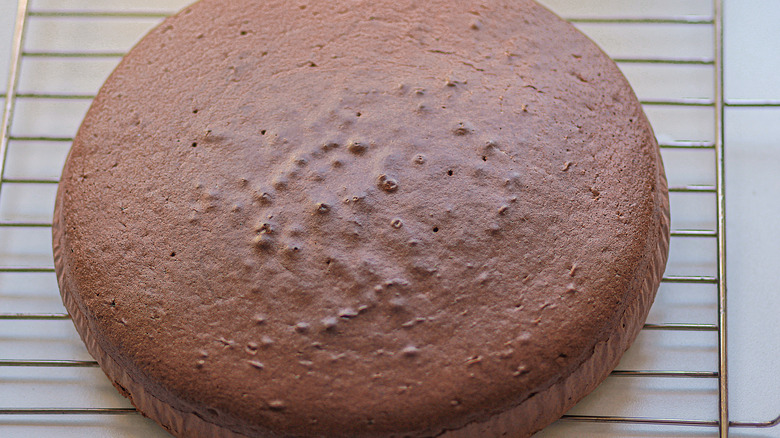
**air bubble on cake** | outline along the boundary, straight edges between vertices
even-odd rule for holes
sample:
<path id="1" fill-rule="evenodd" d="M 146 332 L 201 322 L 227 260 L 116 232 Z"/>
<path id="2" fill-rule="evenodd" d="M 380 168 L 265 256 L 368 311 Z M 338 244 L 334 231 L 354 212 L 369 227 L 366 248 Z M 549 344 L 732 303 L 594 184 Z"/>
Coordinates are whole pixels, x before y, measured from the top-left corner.
<path id="1" fill-rule="evenodd" d="M 486 185 L 490 184 L 491 175 L 489 170 L 490 166 L 479 163 L 473 167 L 471 172 L 472 184 L 479 185 Z"/>
<path id="2" fill-rule="evenodd" d="M 404 328 L 408 329 L 413 327 L 418 324 L 418 318 L 416 318 L 407 321 L 401 324 L 401 327 Z"/>
<path id="3" fill-rule="evenodd" d="M 294 164 L 299 167 L 304 167 L 308 164 L 309 160 L 303 155 L 298 155 L 300 156 L 295 157 L 293 161 Z"/>
<path id="4" fill-rule="evenodd" d="M 522 175 L 518 172 L 514 171 L 510 172 L 505 180 L 505 186 L 511 186 L 518 189 L 522 187 Z"/>
<path id="5" fill-rule="evenodd" d="M 289 242 L 283 246 L 283 253 L 288 257 L 295 257 L 301 252 L 303 248 L 301 243 L 295 242 Z"/>
<path id="6" fill-rule="evenodd" d="M 268 408 L 272 410 L 273 411 L 282 411 L 286 409 L 287 409 L 287 404 L 282 400 L 272 400 L 268 402 Z"/>
<path id="7" fill-rule="evenodd" d="M 329 140 L 324 142 L 323 143 L 320 148 L 323 152 L 328 152 L 337 149 L 341 145 L 337 142 L 332 140 Z"/>
<path id="8" fill-rule="evenodd" d="M 378 175 L 377 182 L 379 188 L 386 192 L 390 193 L 396 191 L 399 185 L 397 180 L 394 178 L 385 174 Z"/>
<path id="9" fill-rule="evenodd" d="M 453 129 L 453 133 L 458 136 L 463 136 L 468 135 L 474 132 L 474 127 L 470 123 L 466 122 L 458 122 Z"/>
<path id="10" fill-rule="evenodd" d="M 467 367 L 469 367 L 480 364 L 484 358 L 480 355 L 473 355 L 466 359 L 464 362 Z"/>
<path id="11" fill-rule="evenodd" d="M 254 191 L 252 197 L 253 195 L 253 200 L 261 205 L 266 205 L 271 204 L 273 197 L 270 191 L 268 190 L 259 189 Z"/>
<path id="12" fill-rule="evenodd" d="M 515 369 L 512 374 L 515 377 L 519 377 L 529 372 L 528 367 L 523 364 L 519 364 Z"/>
<path id="13" fill-rule="evenodd" d="M 366 194 L 364 193 L 358 193 L 360 194 L 353 195 L 350 197 L 345 198 L 345 203 L 357 203 L 366 199 Z"/>
<path id="14" fill-rule="evenodd" d="M 259 346 L 256 342 L 250 342 L 246 344 L 245 350 L 246 352 L 251 355 L 256 355 L 258 350 Z"/>
<path id="15" fill-rule="evenodd" d="M 463 86 L 468 84 L 468 80 L 464 78 L 460 77 L 450 76 L 445 79 L 445 86 L 448 87 L 452 87 Z"/>
<path id="16" fill-rule="evenodd" d="M 334 331 L 338 324 L 338 320 L 336 317 L 330 316 L 328 317 L 322 318 L 321 323 L 323 327 L 326 331 Z"/>
<path id="17" fill-rule="evenodd" d="M 411 285 L 410 281 L 405 278 L 401 277 L 395 277 L 390 279 L 385 280 L 383 284 L 386 288 L 390 288 L 394 287 L 405 288 Z"/>
<path id="18" fill-rule="evenodd" d="M 293 182 L 297 181 L 301 179 L 301 175 L 302 169 L 297 167 L 292 168 L 287 170 L 280 179 L 286 180 L 288 186 Z"/>
<path id="19" fill-rule="evenodd" d="M 501 360 L 507 360 L 513 357 L 515 351 L 511 348 L 507 348 L 503 350 L 502 350 L 497 353 L 498 358 Z"/>
<path id="20" fill-rule="evenodd" d="M 358 313 L 354 308 L 350 307 L 344 307 L 346 308 L 341 308 L 338 313 L 338 316 L 343 319 L 349 319 L 358 316 Z"/>
<path id="21" fill-rule="evenodd" d="M 262 233 L 255 236 L 252 240 L 254 246 L 259 249 L 265 249 L 271 247 L 273 243 L 273 238 L 266 233 Z"/>
<path id="22" fill-rule="evenodd" d="M 418 260 L 413 262 L 409 268 L 409 272 L 410 271 L 418 276 L 429 276 L 435 274 L 438 270 L 436 263 L 435 261 Z"/>
<path id="23" fill-rule="evenodd" d="M 229 340 L 223 337 L 220 337 L 216 340 L 225 347 L 227 348 L 231 348 L 234 346 L 235 342 L 236 341 L 230 340 Z"/>
<path id="24" fill-rule="evenodd" d="M 367 151 L 369 147 L 367 143 L 363 141 L 355 140 L 351 140 L 347 146 L 347 150 L 351 153 L 357 155 L 362 155 Z"/>
<path id="25" fill-rule="evenodd" d="M 483 161 L 487 161 L 488 156 L 497 152 L 501 152 L 499 145 L 499 140 L 492 138 L 486 140 L 483 149 L 483 153 L 482 157 Z"/>
<path id="26" fill-rule="evenodd" d="M 412 345 L 407 345 L 401 350 L 401 354 L 405 357 L 414 357 L 419 355 L 420 351 L 416 346 Z"/>
<path id="27" fill-rule="evenodd" d="M 401 296 L 395 296 L 388 301 L 389 304 L 391 309 L 396 312 L 404 310 L 406 307 L 407 303 L 405 298 Z"/>
<path id="28" fill-rule="evenodd" d="M 286 189 L 288 187 L 289 181 L 287 177 L 285 176 L 279 176 L 273 180 L 273 187 L 277 190 L 281 191 Z"/>
<path id="29" fill-rule="evenodd" d="M 274 231 L 274 227 L 272 223 L 264 220 L 257 223 L 254 228 L 257 233 L 262 234 L 272 234 Z"/>
<path id="30" fill-rule="evenodd" d="M 322 168 L 318 168 L 318 169 L 311 170 L 308 179 L 311 181 L 316 182 L 320 182 L 325 181 L 328 175 L 328 171 L 326 169 Z"/>

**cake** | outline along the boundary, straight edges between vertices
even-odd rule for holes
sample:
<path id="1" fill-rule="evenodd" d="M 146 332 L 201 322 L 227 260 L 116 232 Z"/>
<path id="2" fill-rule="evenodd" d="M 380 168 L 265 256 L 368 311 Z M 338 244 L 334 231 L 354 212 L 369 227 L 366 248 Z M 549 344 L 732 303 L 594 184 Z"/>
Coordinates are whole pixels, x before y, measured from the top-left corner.
<path id="1" fill-rule="evenodd" d="M 562 19 L 530 0 L 201 1 L 165 20 L 128 53 L 98 93 L 75 138 L 60 181 L 53 224 L 55 266 L 63 300 L 84 343 L 112 382 L 139 410 L 178 437 L 524 437 L 554 421 L 606 378 L 642 327 L 667 261 L 669 234 L 667 186 L 657 144 L 638 100 L 617 67 L 599 48 Z"/>

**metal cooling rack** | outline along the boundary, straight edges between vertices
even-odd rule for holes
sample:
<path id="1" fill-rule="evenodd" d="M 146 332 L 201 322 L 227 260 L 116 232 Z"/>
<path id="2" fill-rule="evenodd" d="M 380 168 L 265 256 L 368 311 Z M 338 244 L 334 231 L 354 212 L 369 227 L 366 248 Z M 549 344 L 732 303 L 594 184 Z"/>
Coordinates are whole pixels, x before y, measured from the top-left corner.
<path id="1" fill-rule="evenodd" d="M 684 109 L 707 108 L 712 110 L 712 137 L 684 140 L 659 139 L 663 151 L 679 150 L 708 151 L 709 166 L 713 166 L 714 184 L 691 184 L 670 186 L 671 195 L 706 196 L 715 203 L 714 216 L 703 222 L 714 226 L 672 230 L 672 239 L 704 239 L 712 242 L 716 270 L 700 275 L 665 275 L 663 284 L 688 285 L 692 284 L 711 285 L 717 292 L 714 323 L 685 322 L 679 323 L 647 323 L 643 332 L 708 332 L 717 336 L 717 369 L 699 370 L 657 369 L 618 369 L 611 374 L 613 378 L 664 379 L 699 379 L 717 382 L 711 402 L 717 407 L 716 418 L 706 419 L 664 417 L 652 415 L 598 415 L 579 413 L 566 415 L 561 421 L 583 423 L 614 423 L 622 425 L 705 427 L 722 438 L 735 428 L 770 428 L 780 424 L 780 417 L 764 422 L 731 421 L 728 410 L 727 335 L 726 305 L 727 299 L 725 236 L 724 117 L 726 107 L 780 107 L 779 101 L 749 100 L 724 100 L 723 71 L 723 16 L 721 0 L 712 0 L 710 16 L 644 16 L 566 17 L 577 25 L 627 26 L 628 32 L 646 25 L 699 27 L 712 34 L 712 53 L 708 56 L 658 56 L 614 57 L 620 66 L 697 66 L 707 69 L 713 80 L 712 98 L 649 98 L 641 100 L 647 110 L 656 107 L 676 107 Z M 9 146 L 22 149 L 27 145 L 59 145 L 66 150 L 73 136 L 30 133 L 15 135 L 14 115 L 18 102 L 91 101 L 93 93 L 71 93 L 20 89 L 20 81 L 27 72 L 21 66 L 30 60 L 70 60 L 74 61 L 103 60 L 116 63 L 125 51 L 83 50 L 26 50 L 25 43 L 34 20 L 78 19 L 86 27 L 95 20 L 145 20 L 155 22 L 169 14 L 165 12 L 149 12 L 130 9 L 101 11 L 60 8 L 31 9 L 27 0 L 18 0 L 11 50 L 8 79 L 0 128 L 0 197 L 18 186 L 54 186 L 58 179 L 24 175 L 12 167 L 13 161 L 9 157 Z M 30 407 L 0 406 L 0 432 L 10 424 L 24 424 L 35 428 L 37 418 L 56 418 L 54 425 L 68 425 L 71 419 L 92 416 L 138 416 L 136 410 L 121 401 L 119 407 L 107 406 L 63 407 L 53 403 Z M 6 265 L 0 265 L 0 277 L 34 274 L 54 277 L 52 265 L 30 265 L 26 253 L 7 247 L 18 247 L 6 242 L 7 237 L 0 240 L 0 252 Z M 44 357 L 8 358 L 0 354 L 0 368 L 27 369 L 95 368 L 98 364 L 92 360 L 74 358 L 50 359 Z M 19 313 L 0 308 L 0 322 L 51 321 L 70 319 L 66 313 L 25 311 Z M 0 221 L 0 231 L 14 232 L 35 229 L 50 229 L 50 221 L 4 220 Z M 12 381 L 17 390 L 24 391 L 24 377 L 19 384 L 13 377 L 1 377 L 0 391 Z M 99 373 L 89 378 L 100 379 Z M 58 295 L 56 288 L 50 294 Z M 136 436 L 131 432 L 125 436 Z"/>

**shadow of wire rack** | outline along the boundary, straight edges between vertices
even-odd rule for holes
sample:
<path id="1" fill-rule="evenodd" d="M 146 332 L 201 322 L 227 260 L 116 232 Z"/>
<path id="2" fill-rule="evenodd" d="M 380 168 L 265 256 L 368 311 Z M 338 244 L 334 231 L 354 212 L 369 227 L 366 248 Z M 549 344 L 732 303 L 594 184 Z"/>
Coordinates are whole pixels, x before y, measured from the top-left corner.
<path id="1" fill-rule="evenodd" d="M 656 130 L 669 174 L 673 215 L 672 248 L 668 269 L 651 315 L 640 337 L 610 378 L 563 419 L 539 434 L 543 436 L 630 436 L 637 427 L 641 436 L 675 436 L 708 434 L 723 437 L 736 428 L 769 428 L 778 424 L 780 418 L 762 423 L 732 421 L 727 415 L 726 318 L 723 109 L 727 106 L 778 106 L 776 102 L 749 101 L 725 102 L 723 96 L 723 20 L 720 0 L 649 4 L 636 1 L 577 2 L 572 0 L 544 0 L 546 4 L 569 19 L 604 48 L 616 60 L 634 86 Z M 120 397 L 87 354 L 60 303 L 51 260 L 50 220 L 59 172 L 77 126 L 101 82 L 133 43 L 164 17 L 187 4 L 187 0 L 121 2 L 105 1 L 95 10 L 88 0 L 39 0 L 29 6 L 27 0 L 6 0 L 0 11 L 18 11 L 15 20 L 7 20 L 13 31 L 0 139 L 0 419 L 0 436 L 166 436 L 164 431 L 142 417 Z"/>

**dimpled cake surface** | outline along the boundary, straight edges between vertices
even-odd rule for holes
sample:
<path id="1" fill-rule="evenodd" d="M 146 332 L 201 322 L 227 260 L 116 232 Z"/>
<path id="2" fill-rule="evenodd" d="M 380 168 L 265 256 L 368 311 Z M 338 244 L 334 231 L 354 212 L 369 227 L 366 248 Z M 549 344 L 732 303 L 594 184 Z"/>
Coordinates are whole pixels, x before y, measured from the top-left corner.
<path id="1" fill-rule="evenodd" d="M 653 132 L 631 88 L 610 58 L 569 24 L 530 0 L 360 0 L 237 1 L 203 0 L 162 22 L 125 57 L 96 97 L 74 141 L 59 187 L 53 229 L 56 270 L 63 299 L 86 346 L 118 389 L 146 415 L 180 437 L 450 436 L 455 437 L 528 436 L 556 419 L 604 379 L 642 327 L 668 257 L 669 221 L 666 181 Z"/>

